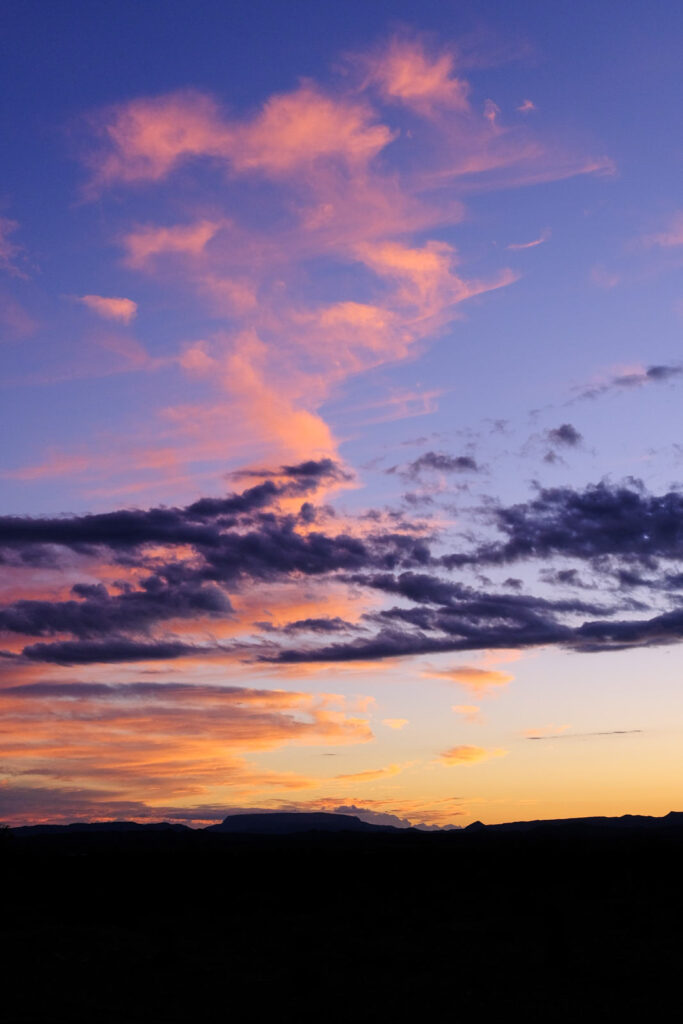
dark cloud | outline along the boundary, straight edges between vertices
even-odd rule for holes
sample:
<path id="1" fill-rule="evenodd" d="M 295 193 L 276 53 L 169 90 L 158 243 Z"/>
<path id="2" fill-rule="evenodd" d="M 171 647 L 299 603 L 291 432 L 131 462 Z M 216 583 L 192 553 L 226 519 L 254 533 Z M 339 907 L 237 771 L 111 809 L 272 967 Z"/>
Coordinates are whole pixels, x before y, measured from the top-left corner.
<path id="1" fill-rule="evenodd" d="M 537 497 L 532 501 L 507 507 L 494 507 L 491 512 L 496 527 L 506 538 L 503 542 L 484 545 L 471 554 L 456 554 L 444 557 L 443 563 L 447 568 L 476 564 L 503 564 L 533 558 L 547 558 L 553 555 L 588 560 L 611 556 L 648 563 L 657 558 L 683 558 L 683 493 L 674 490 L 659 496 L 648 494 L 639 483 L 615 486 L 602 482 L 581 490 L 564 487 L 539 490 Z"/>
<path id="2" fill-rule="evenodd" d="M 32 661 L 43 662 L 62 665 L 81 665 L 85 664 L 131 662 L 147 660 L 164 660 L 207 653 L 207 648 L 200 648 L 177 641 L 159 641 L 144 643 L 122 638 L 114 638 L 104 641 L 63 641 L 47 644 L 43 643 L 28 645 L 23 649 L 22 657 Z"/>
<path id="3" fill-rule="evenodd" d="M 592 399 L 600 397 L 606 393 L 628 389 L 638 388 L 651 383 L 663 383 L 671 381 L 683 375 L 683 366 L 679 364 L 653 364 L 644 369 L 623 374 L 614 375 L 611 379 L 604 383 L 579 389 L 578 398 L 585 398 Z"/>
<path id="4" fill-rule="evenodd" d="M 578 430 L 570 423 L 564 423 L 557 427 L 550 429 L 546 432 L 546 437 L 549 443 L 555 446 L 562 447 L 576 447 L 582 442 L 582 436 Z"/>
<path id="5" fill-rule="evenodd" d="M 320 460 L 307 460 L 297 464 L 280 466 L 279 470 L 265 469 L 245 469 L 236 471 L 230 474 L 233 479 L 240 479 L 254 477 L 260 478 L 283 477 L 288 477 L 301 482 L 309 488 L 323 482 L 334 481 L 349 481 L 353 479 L 353 475 L 345 470 L 336 462 L 328 457 Z"/>
<path id="6" fill-rule="evenodd" d="M 0 630 L 32 636 L 46 636 L 68 632 L 81 639 L 130 631 L 144 631 L 157 622 L 178 618 L 183 619 L 207 616 L 224 618 L 232 613 L 232 606 L 226 594 L 214 584 L 180 582 L 172 584 L 158 576 L 152 576 L 142 581 L 140 588 L 111 596 L 103 585 L 74 585 L 72 592 L 79 600 L 60 601 L 28 600 L 17 601 L 0 609 Z"/>
<path id="7" fill-rule="evenodd" d="M 322 617 L 320 618 L 309 618 L 292 621 L 283 626 L 281 631 L 286 634 L 302 632 L 324 633 L 335 632 L 346 632 L 353 628 L 352 624 L 338 617 Z"/>
<path id="8" fill-rule="evenodd" d="M 447 473 L 479 472 L 479 467 L 475 459 L 466 455 L 455 456 L 442 452 L 428 451 L 417 458 L 400 471 L 402 475 L 411 478 L 415 478 L 425 471 L 435 471 Z M 395 467 L 388 472 L 397 471 Z"/>
<path id="9" fill-rule="evenodd" d="M 97 565 L 110 564 L 106 577 L 110 582 L 118 565 L 131 570 L 128 581 L 112 584 L 76 583 L 68 600 L 17 600 L 0 607 L 0 631 L 30 638 L 54 638 L 53 642 L 29 642 L 19 659 L 64 665 L 170 659 L 228 649 L 189 644 L 157 631 L 175 620 L 222 619 L 234 615 L 229 594 L 259 583 L 320 579 L 379 593 L 396 602 L 351 624 L 338 617 L 310 616 L 277 628 L 261 623 L 262 636 L 243 653 L 268 662 L 338 661 L 384 658 L 428 653 L 553 644 L 588 652 L 678 642 L 683 636 L 683 611 L 655 606 L 672 601 L 683 586 L 683 575 L 677 565 L 660 568 L 661 561 L 683 559 L 683 494 L 674 490 L 655 496 L 634 480 L 616 486 L 605 482 L 578 490 L 567 487 L 537 490 L 532 500 L 507 507 L 491 503 L 473 513 L 497 534 L 483 542 L 463 533 L 460 550 L 437 554 L 438 535 L 428 536 L 400 512 L 368 513 L 361 536 L 316 528 L 314 506 L 306 517 L 282 512 L 277 502 L 292 482 L 326 479 L 334 470 L 324 460 L 288 467 L 290 483 L 271 480 L 227 497 L 202 499 L 184 508 L 119 511 L 100 515 L 34 519 L 10 516 L 0 521 L 0 536 L 18 557 L 49 547 L 96 554 Z M 521 581 L 512 575 L 497 586 L 480 572 L 485 567 L 499 567 L 534 559 L 543 563 L 540 579 L 558 592 L 550 597 L 524 592 Z M 548 565 L 554 557 L 587 565 L 591 587 L 601 588 L 607 599 L 592 598 L 577 565 Z M 651 604 L 639 603 L 631 594 L 638 586 Z M 289 636 L 296 645 L 292 650 L 282 646 Z M 344 634 L 332 643 L 325 634 Z"/>

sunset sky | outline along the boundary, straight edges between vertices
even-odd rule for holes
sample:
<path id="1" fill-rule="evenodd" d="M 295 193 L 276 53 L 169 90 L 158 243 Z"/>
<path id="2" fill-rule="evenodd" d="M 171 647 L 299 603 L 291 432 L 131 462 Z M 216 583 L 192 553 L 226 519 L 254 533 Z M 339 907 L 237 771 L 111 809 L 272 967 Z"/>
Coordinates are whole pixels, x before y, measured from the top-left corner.
<path id="1" fill-rule="evenodd" d="M 678 117 L 683 59 L 683 9 L 679 3 L 519 0 L 338 0 L 119 0 L 8 0 L 0 46 L 3 140 L 0 185 L 0 820 L 13 824 L 116 818 L 212 823 L 234 809 L 343 810 L 374 821 L 438 824 L 681 810 L 683 581 L 683 139 Z"/>

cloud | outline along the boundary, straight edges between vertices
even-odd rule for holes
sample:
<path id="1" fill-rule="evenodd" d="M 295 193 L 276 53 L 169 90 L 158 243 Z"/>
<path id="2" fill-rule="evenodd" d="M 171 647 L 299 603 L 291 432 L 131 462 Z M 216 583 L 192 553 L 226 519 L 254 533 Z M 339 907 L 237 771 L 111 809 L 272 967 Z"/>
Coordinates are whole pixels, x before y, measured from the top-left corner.
<path id="1" fill-rule="evenodd" d="M 493 686 L 503 686 L 513 681 L 515 676 L 507 672 L 468 665 L 462 665 L 450 669 L 425 671 L 423 675 L 436 678 L 443 678 L 460 684 L 475 692 L 486 690 Z"/>
<path id="2" fill-rule="evenodd" d="M 165 226 L 149 225 L 138 228 L 124 236 L 123 245 L 126 251 L 126 262 L 130 267 L 138 269 L 145 268 L 157 257 L 178 254 L 196 256 L 203 252 L 207 245 L 223 226 L 223 222 L 204 219 L 194 223 L 183 225 Z"/>
<path id="3" fill-rule="evenodd" d="M 503 757 L 507 755 L 508 751 L 501 748 L 489 749 L 474 746 L 463 745 L 456 746 L 444 752 L 440 756 L 440 762 L 448 766 L 471 766 L 475 764 L 495 758 Z"/>
<path id="4" fill-rule="evenodd" d="M 287 745 L 356 744 L 373 738 L 366 719 L 353 714 L 353 704 L 336 695 L 194 683 L 110 683 L 74 682 L 67 676 L 60 680 L 0 688 L 3 717 L 3 770 L 19 786 L 19 795 L 10 786 L 0 784 L 0 803 L 12 799 L 11 810 L 18 817 L 58 821 L 62 814 L 78 815 L 77 801 L 85 817 L 121 816 L 106 807 L 131 808 L 125 816 L 165 817 L 169 803 L 214 804 L 227 786 L 232 794 L 255 795 L 312 788 L 324 781 L 314 776 L 270 771 L 247 759 L 247 755 Z M 184 816 L 195 818 L 203 815 L 185 806 Z M 144 804 L 136 795 L 145 792 Z"/>
<path id="5" fill-rule="evenodd" d="M 27 645 L 23 650 L 23 657 L 33 661 L 52 663 L 60 665 L 82 665 L 100 663 L 142 662 L 150 660 L 161 661 L 205 653 L 207 651 L 176 641 L 162 641 L 143 643 L 132 640 L 112 638 L 106 641 L 65 641 Z"/>
<path id="6" fill-rule="evenodd" d="M 563 731 L 552 733 L 541 733 L 535 730 L 526 736 L 527 739 L 536 741 L 541 740 L 571 739 L 578 738 L 600 736 L 616 736 L 638 734 L 644 731 L 640 729 L 630 729 L 626 730 L 613 730 L 592 732 L 576 733 L 570 733 Z"/>
<path id="7" fill-rule="evenodd" d="M 290 89 L 265 97 L 259 107 L 243 114 L 229 111 L 220 97 L 189 88 L 157 96 L 141 96 L 91 113 L 82 155 L 90 176 L 85 193 L 92 199 L 113 188 L 134 197 L 141 188 L 159 211 L 156 222 L 131 223 L 117 234 L 127 268 L 153 276 L 174 309 L 180 297 L 214 320 L 216 328 L 184 341 L 172 361 L 192 378 L 194 401 L 157 411 L 145 434 L 163 434 L 163 444 L 141 444 L 139 430 L 100 459 L 95 440 L 83 445 L 92 497 L 123 494 L 153 502 L 158 487 L 166 494 L 196 490 L 198 476 L 216 485 L 227 460 L 271 464 L 337 455 L 339 440 L 326 418 L 325 404 L 339 397 L 348 378 L 415 357 L 458 316 L 463 302 L 514 282 L 519 275 L 503 265 L 483 279 L 469 277 L 456 248 L 442 241 L 443 230 L 464 219 L 463 195 L 473 189 L 505 188 L 607 170 L 610 162 L 571 154 L 531 133 L 527 125 L 492 123 L 493 98 L 485 110 L 469 102 L 470 89 L 458 51 L 405 32 L 347 60 L 345 73 L 321 83 L 305 79 Z M 427 412 L 434 400 L 422 395 L 418 400 L 395 401 L 388 416 Z M 340 285 L 323 301 L 310 268 L 318 267 Z M 259 189 L 267 189 L 268 228 L 253 198 Z M 159 369 L 153 362 L 127 359 L 127 368 Z"/>
<path id="8" fill-rule="evenodd" d="M 619 372 L 612 375 L 603 381 L 576 389 L 578 393 L 577 397 L 591 399 L 598 398 L 607 393 L 639 388 L 646 384 L 665 383 L 676 380 L 683 374 L 683 367 L 679 364 L 653 364 L 647 367 L 636 367 Z"/>
<path id="9" fill-rule="evenodd" d="M 380 768 L 343 774 L 339 774 L 334 777 L 336 781 L 368 782 L 383 778 L 392 777 L 403 771 L 406 765 L 398 764 L 391 764 Z"/>
<path id="10" fill-rule="evenodd" d="M 479 717 L 480 707 L 476 705 L 464 704 L 466 705 L 452 705 L 452 710 L 457 714 L 463 716 L 466 721 L 470 723 L 474 723 L 480 721 Z"/>
<path id="11" fill-rule="evenodd" d="M 409 720 L 404 718 L 385 718 L 387 719 L 382 719 L 382 723 L 393 730 L 402 730 L 408 723 L 409 725 Z"/>
<path id="12" fill-rule="evenodd" d="M 555 738 L 562 737 L 570 729 L 570 725 L 558 725 L 551 724 L 546 726 L 524 730 L 524 736 L 529 739 L 534 739 Z"/>
<path id="13" fill-rule="evenodd" d="M 18 222 L 4 217 L 0 217 L 0 269 L 4 270 L 19 276 L 23 276 L 17 264 L 17 260 L 22 251 L 21 247 L 10 239 L 10 236 L 14 234 L 19 226 Z"/>
<path id="14" fill-rule="evenodd" d="M 506 246 L 507 249 L 515 251 L 528 249 L 537 247 L 545 242 L 550 238 L 551 234 L 550 230 L 544 230 L 539 237 L 528 242 L 520 243 L 511 243 Z"/>
<path id="15" fill-rule="evenodd" d="M 646 244 L 669 248 L 683 245 L 683 212 L 677 212 L 672 218 L 669 227 L 663 232 L 647 236 L 645 240 Z"/>
<path id="16" fill-rule="evenodd" d="M 90 156 L 94 189 L 118 183 L 159 181 L 174 172 L 181 164 L 200 159 L 214 160 L 229 166 L 239 173 L 258 171 L 274 177 L 291 172 L 322 159 L 337 159 L 352 165 L 366 163 L 392 140 L 392 132 L 376 120 L 372 111 L 363 101 L 329 97 L 310 82 L 305 82 L 292 92 L 271 96 L 252 119 L 241 121 L 229 120 L 213 97 L 196 90 L 184 90 L 152 98 L 136 99 L 103 111 L 94 121 L 102 146 Z"/>
<path id="17" fill-rule="evenodd" d="M 365 84 L 375 87 L 384 99 L 404 105 L 424 117 L 433 117 L 438 113 L 450 111 L 468 112 L 470 108 L 468 97 L 469 87 L 467 81 L 455 75 L 456 55 L 445 50 L 439 53 L 430 53 L 423 41 L 415 38 L 395 36 L 385 45 L 367 58 Z"/>
<path id="18" fill-rule="evenodd" d="M 563 423 L 558 427 L 550 429 L 546 432 L 546 437 L 549 443 L 555 447 L 567 447 L 571 448 L 576 447 L 582 442 L 582 436 L 576 428 L 571 423 Z"/>
<path id="19" fill-rule="evenodd" d="M 529 99 L 525 99 L 516 109 L 521 113 L 529 113 L 534 111 L 537 109 L 535 104 Z"/>
<path id="20" fill-rule="evenodd" d="M 464 455 L 455 456 L 442 452 L 428 451 L 409 463 L 403 471 L 403 474 L 411 478 L 417 478 L 421 473 L 430 471 L 448 473 L 479 472 L 479 467 L 475 459 L 470 456 Z"/>
<path id="21" fill-rule="evenodd" d="M 538 488 L 531 500 L 510 506 L 489 503 L 477 513 L 495 534 L 482 542 L 472 536 L 454 552 L 442 554 L 444 542 L 394 518 L 347 519 L 341 527 L 314 503 L 328 485 L 347 481 L 347 472 L 324 458 L 243 472 L 261 477 L 252 487 L 220 497 L 202 498 L 185 507 L 133 509 L 78 517 L 0 517 L 0 559 L 14 572 L 36 573 L 78 560 L 89 578 L 74 580 L 70 594 L 9 598 L 0 607 L 0 634 L 15 666 L 34 664 L 80 665 L 244 659 L 260 666 L 360 662 L 437 653 L 520 650 L 545 645 L 592 651 L 677 642 L 683 634 L 681 612 L 660 607 L 658 596 L 675 593 L 683 516 L 683 495 L 675 491 L 655 496 L 633 481 L 617 486 L 605 482 L 585 488 Z M 360 606 L 358 615 L 349 614 L 349 604 L 330 604 L 324 614 L 283 614 L 274 622 L 260 610 L 241 620 L 234 602 L 255 585 L 301 587 L 306 579 L 323 588 L 353 588 L 374 606 Z M 550 596 L 463 582 L 463 573 L 532 560 L 546 563 L 553 557 L 588 563 L 596 591 L 602 584 L 606 601 L 576 593 L 574 565 L 542 577 L 556 591 Z M 476 690 L 506 683 L 512 677 L 492 663 L 488 661 L 428 671 Z M 652 596 L 650 606 L 633 600 L 628 591 L 636 584 Z M 659 560 L 673 560 L 674 565 L 659 571 Z M 247 622 L 258 635 L 246 639 Z"/>
<path id="22" fill-rule="evenodd" d="M 502 544 L 483 545 L 475 557 L 479 564 L 499 564 L 554 555 L 585 560 L 608 556 L 619 556 L 629 561 L 645 562 L 654 557 L 679 558 L 683 536 L 683 493 L 671 491 L 661 495 L 651 495 L 634 480 L 630 484 L 612 485 L 604 481 L 581 490 L 568 487 L 540 488 L 536 497 L 531 501 L 493 510 L 492 514 L 497 528 L 506 538 Z M 463 564 L 458 555 L 444 558 L 445 565 Z"/>
<path id="23" fill-rule="evenodd" d="M 130 299 L 117 297 L 106 297 L 94 295 L 79 296 L 78 301 L 105 319 L 116 320 L 128 325 L 136 317 L 138 308 L 137 303 Z"/>

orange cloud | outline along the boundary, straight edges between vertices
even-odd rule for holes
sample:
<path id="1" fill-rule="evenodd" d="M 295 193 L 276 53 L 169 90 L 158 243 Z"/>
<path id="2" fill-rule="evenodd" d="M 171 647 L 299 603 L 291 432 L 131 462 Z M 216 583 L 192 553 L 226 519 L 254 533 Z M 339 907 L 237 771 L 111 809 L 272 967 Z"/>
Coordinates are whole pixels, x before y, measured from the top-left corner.
<path id="1" fill-rule="evenodd" d="M 552 723 L 542 727 L 526 729 L 523 731 L 523 735 L 528 738 L 538 738 L 565 733 L 571 727 L 569 724 L 559 725 L 554 725 Z"/>
<path id="2" fill-rule="evenodd" d="M 130 299 L 118 297 L 106 297 L 94 295 L 79 296 L 78 301 L 105 319 L 110 319 L 120 321 L 126 324 L 130 323 L 136 316 L 138 308 L 137 303 Z"/>
<path id="3" fill-rule="evenodd" d="M 450 766 L 456 766 L 460 765 L 469 766 L 494 758 L 502 757 L 507 755 L 508 751 L 501 748 L 491 749 L 487 749 L 475 746 L 462 745 L 451 748 L 440 755 L 440 759 L 443 764 Z"/>
<path id="4" fill-rule="evenodd" d="M 0 691 L 3 715 L 0 731 L 5 770 L 14 776 L 75 785 L 104 783 L 113 795 L 157 799 L 193 795 L 259 791 L 272 788 L 299 789 L 318 784 L 318 778 L 290 772 L 270 772 L 244 761 L 244 751 L 263 751 L 287 744 L 340 744 L 364 742 L 373 737 L 366 719 L 349 713 L 343 696 L 182 682 L 98 682 L 98 669 L 93 667 L 84 683 L 55 670 L 46 681 L 26 675 L 19 686 L 16 674 Z M 106 678 L 107 668 L 99 672 Z"/>
<path id="5" fill-rule="evenodd" d="M 407 765 L 395 764 L 390 765 L 377 769 L 345 774 L 339 774 L 334 777 L 335 781 L 346 781 L 363 782 L 374 781 L 381 778 L 391 777 L 396 775 L 403 771 Z"/>
<path id="6" fill-rule="evenodd" d="M 463 665 L 450 669 L 425 671 L 421 674 L 429 677 L 442 678 L 461 684 L 474 691 L 484 690 L 492 686 L 506 685 L 514 680 L 514 676 L 506 672 L 467 665 Z"/>
<path id="7" fill-rule="evenodd" d="M 479 717 L 480 707 L 476 705 L 462 704 L 464 705 L 453 705 L 452 710 L 456 713 L 463 716 L 465 720 L 471 723 L 479 721 Z"/>
<path id="8" fill-rule="evenodd" d="M 382 724 L 394 730 L 402 730 L 408 723 L 409 725 L 409 720 L 404 718 L 387 718 L 382 720 Z"/>

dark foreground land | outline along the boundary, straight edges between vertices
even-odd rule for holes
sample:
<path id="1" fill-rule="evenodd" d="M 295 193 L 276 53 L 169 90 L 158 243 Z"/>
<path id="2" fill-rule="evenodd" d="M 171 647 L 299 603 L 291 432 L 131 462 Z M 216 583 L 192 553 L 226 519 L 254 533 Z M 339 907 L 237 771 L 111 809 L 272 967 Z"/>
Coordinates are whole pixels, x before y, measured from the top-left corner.
<path id="1" fill-rule="evenodd" d="M 117 1022 L 131 1024 L 176 1021 L 367 1021 L 513 1017 L 544 1021 L 664 1018 L 667 999 L 678 998 L 683 947 L 683 825 L 674 816 L 648 824 L 558 823 L 524 830 L 486 829 L 447 833 L 346 832 L 263 835 L 160 829 L 32 834 L 15 830 L 0 841 L 3 891 L 0 1019 L 4 1022 Z"/>

